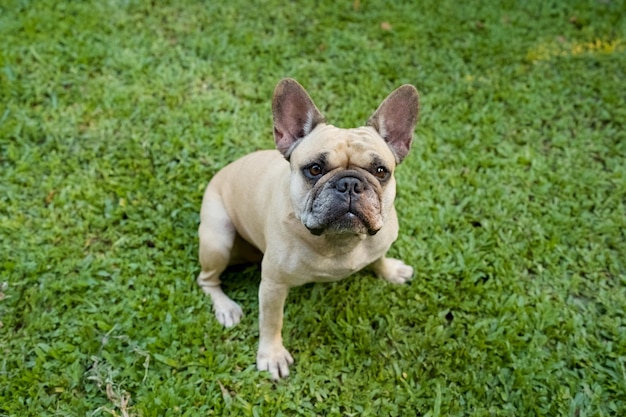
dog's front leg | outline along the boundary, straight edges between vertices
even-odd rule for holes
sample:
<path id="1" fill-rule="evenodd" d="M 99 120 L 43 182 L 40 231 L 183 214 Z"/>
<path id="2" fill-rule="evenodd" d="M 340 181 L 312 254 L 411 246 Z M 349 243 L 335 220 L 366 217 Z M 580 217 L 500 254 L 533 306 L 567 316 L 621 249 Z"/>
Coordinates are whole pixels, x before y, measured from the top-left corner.
<path id="1" fill-rule="evenodd" d="M 283 346 L 281 333 L 282 329 L 284 304 L 288 294 L 289 287 L 283 284 L 274 282 L 270 279 L 262 278 L 259 290 L 259 296 L 260 314 L 259 318 L 260 336 L 259 347 L 257 357 L 257 368 L 262 371 L 270 371 L 272 379 L 286 378 L 289 374 L 289 367 L 294 361 L 291 355 Z"/>

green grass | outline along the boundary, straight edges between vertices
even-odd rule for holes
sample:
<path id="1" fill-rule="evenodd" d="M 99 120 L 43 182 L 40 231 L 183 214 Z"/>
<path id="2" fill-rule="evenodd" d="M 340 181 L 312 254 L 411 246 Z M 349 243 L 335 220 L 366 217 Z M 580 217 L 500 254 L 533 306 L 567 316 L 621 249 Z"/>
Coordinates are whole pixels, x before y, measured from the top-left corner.
<path id="1" fill-rule="evenodd" d="M 458 2 L 454 1 L 388 2 L 295 2 L 230 0 L 225 2 L 115 0 L 75 2 L 7 0 L 0 7 L 0 415 L 13 416 L 196 416 L 201 415 L 304 416 L 624 416 L 626 411 L 626 13 L 623 1 Z M 416 279 L 408 286 L 393 286 L 364 273 L 339 283 L 307 286 L 293 290 L 287 302 L 283 339 L 297 361 L 288 380 L 275 383 L 255 370 L 259 268 L 251 266 L 227 272 L 225 288 L 247 313 L 241 324 L 227 331 L 214 320 L 209 301 L 195 284 L 198 214 L 204 185 L 221 166 L 252 150 L 272 147 L 270 99 L 275 82 L 286 75 L 300 80 L 333 125 L 361 125 L 389 91 L 403 83 L 414 83 L 422 94 L 422 112 L 412 152 L 398 171 L 401 235 L 391 252 L 416 268 Z"/>

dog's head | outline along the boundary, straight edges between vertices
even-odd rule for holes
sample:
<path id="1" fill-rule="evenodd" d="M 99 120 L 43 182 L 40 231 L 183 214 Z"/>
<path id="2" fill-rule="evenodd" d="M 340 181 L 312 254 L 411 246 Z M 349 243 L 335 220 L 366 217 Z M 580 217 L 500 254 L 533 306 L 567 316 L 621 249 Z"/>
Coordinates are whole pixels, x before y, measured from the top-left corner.
<path id="1" fill-rule="evenodd" d="M 296 215 L 313 235 L 325 233 L 373 235 L 382 228 L 393 205 L 395 194 L 394 168 L 404 159 L 410 148 L 419 110 L 419 99 L 417 90 L 412 85 L 403 85 L 389 95 L 368 120 L 366 126 L 350 129 L 342 129 L 325 123 L 325 119 L 302 86 L 293 79 L 283 79 L 275 88 L 273 100 L 274 135 L 277 148 L 290 163 L 292 173 L 290 194 Z"/>

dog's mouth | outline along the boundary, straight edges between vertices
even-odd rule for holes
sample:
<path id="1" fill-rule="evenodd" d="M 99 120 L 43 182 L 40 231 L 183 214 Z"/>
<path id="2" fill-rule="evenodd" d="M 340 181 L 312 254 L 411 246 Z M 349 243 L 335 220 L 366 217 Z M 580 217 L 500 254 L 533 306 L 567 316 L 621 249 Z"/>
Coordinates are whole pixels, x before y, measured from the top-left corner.
<path id="1" fill-rule="evenodd" d="M 378 212 L 371 207 L 367 207 L 371 210 L 364 210 L 350 206 L 342 208 L 335 206 L 334 210 L 324 213 L 326 215 L 313 215 L 308 217 L 307 221 L 303 222 L 306 227 L 313 235 L 318 236 L 324 234 L 345 234 L 366 235 L 373 236 L 380 230 L 383 224 L 382 217 Z"/>
<path id="2" fill-rule="evenodd" d="M 319 236 L 325 233 L 328 234 L 354 234 L 361 235 L 366 234 L 372 236 L 378 232 L 382 226 L 382 222 L 378 222 L 374 223 L 370 221 L 361 213 L 348 210 L 342 214 L 334 216 L 330 219 L 326 219 L 326 221 L 321 223 L 304 224 L 311 233 L 316 236 Z"/>

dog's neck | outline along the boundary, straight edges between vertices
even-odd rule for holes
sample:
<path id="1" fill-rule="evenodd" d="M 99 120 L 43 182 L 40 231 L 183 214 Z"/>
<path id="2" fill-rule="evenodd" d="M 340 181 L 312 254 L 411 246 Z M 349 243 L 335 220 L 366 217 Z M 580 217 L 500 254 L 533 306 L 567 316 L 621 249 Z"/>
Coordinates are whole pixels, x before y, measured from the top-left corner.
<path id="1" fill-rule="evenodd" d="M 310 235 L 309 241 L 314 250 L 321 255 L 328 257 L 344 255 L 353 251 L 368 238 L 367 234 L 334 233 L 333 233 L 324 233 L 319 236 Z"/>

